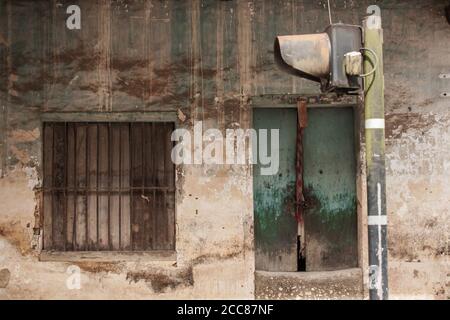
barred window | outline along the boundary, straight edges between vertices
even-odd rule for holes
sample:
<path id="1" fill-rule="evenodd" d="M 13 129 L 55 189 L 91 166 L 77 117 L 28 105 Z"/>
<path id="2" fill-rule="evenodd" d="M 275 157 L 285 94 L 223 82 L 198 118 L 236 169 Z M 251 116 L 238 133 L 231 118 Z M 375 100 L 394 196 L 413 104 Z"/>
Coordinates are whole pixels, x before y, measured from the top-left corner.
<path id="1" fill-rule="evenodd" d="M 175 250 L 175 167 L 170 157 L 172 146 L 170 137 L 175 125 L 171 122 L 103 123 L 69 122 L 45 122 L 43 129 L 43 250 L 54 251 L 132 251 Z"/>

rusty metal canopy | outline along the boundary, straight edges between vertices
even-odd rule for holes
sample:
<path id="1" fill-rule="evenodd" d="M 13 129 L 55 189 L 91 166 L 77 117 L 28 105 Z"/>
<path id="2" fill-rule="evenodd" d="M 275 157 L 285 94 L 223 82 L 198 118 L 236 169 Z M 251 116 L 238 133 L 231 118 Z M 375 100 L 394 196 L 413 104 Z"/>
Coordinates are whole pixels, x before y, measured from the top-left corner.
<path id="1" fill-rule="evenodd" d="M 331 45 L 329 37 L 327 33 L 321 33 L 319 34 L 291 35 L 276 37 L 274 46 L 275 52 L 275 60 L 278 65 L 288 73 L 321 83 L 321 78 L 327 78 L 330 70 Z"/>

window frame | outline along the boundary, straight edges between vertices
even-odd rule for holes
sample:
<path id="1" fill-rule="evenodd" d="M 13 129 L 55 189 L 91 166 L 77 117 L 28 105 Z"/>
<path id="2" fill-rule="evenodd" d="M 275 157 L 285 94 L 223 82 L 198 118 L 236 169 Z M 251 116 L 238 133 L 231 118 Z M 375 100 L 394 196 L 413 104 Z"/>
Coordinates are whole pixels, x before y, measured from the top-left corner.
<path id="1" fill-rule="evenodd" d="M 174 248 L 169 250 L 127 251 L 116 250 L 114 251 L 65 251 L 45 250 L 43 247 L 43 194 L 42 185 L 40 189 L 39 206 L 40 235 L 39 240 L 39 261 L 81 262 L 81 261 L 104 262 L 137 261 L 147 261 L 176 262 L 177 260 L 177 206 L 179 194 L 179 182 L 177 178 L 178 165 L 174 164 L 174 184 L 175 188 L 174 197 Z M 43 178 L 44 140 L 43 134 L 44 130 L 44 126 L 46 122 L 75 122 L 98 123 L 107 122 L 128 123 L 169 122 L 173 123 L 175 131 L 180 125 L 176 111 L 166 111 L 164 112 L 45 112 L 41 114 L 40 125 L 41 134 L 39 175 Z"/>

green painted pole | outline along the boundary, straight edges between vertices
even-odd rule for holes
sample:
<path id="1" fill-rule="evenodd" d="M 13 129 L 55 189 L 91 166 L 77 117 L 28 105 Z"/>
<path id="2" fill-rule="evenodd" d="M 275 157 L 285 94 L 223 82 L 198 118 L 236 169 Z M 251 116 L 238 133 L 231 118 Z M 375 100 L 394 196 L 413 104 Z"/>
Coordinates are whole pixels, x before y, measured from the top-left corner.
<path id="1" fill-rule="evenodd" d="M 368 221 L 369 259 L 369 294 L 371 300 L 388 300 L 387 235 L 386 196 L 385 143 L 384 87 L 383 58 L 383 33 L 379 8 L 375 6 L 368 7 L 368 12 L 374 14 L 366 18 L 363 23 L 365 52 L 364 73 L 369 73 L 376 67 L 375 71 L 364 79 L 365 98 L 365 133 L 367 168 Z"/>

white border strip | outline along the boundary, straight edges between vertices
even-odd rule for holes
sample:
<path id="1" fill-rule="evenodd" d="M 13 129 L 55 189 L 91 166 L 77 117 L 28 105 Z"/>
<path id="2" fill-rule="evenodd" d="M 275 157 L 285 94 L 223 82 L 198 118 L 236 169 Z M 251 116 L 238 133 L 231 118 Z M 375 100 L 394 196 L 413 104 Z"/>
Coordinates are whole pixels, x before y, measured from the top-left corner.
<path id="1" fill-rule="evenodd" d="M 368 216 L 368 225 L 387 225 L 387 216 L 385 215 L 379 215 L 375 216 Z"/>
<path id="2" fill-rule="evenodd" d="M 367 119 L 365 122 L 365 128 L 368 129 L 384 129 L 385 127 L 385 120 L 381 118 L 374 118 L 372 119 Z"/>

